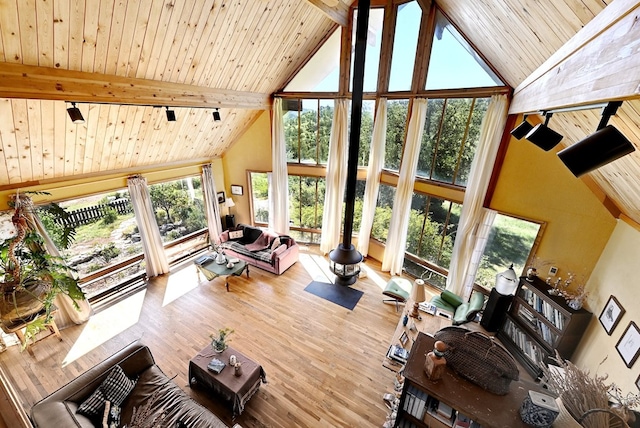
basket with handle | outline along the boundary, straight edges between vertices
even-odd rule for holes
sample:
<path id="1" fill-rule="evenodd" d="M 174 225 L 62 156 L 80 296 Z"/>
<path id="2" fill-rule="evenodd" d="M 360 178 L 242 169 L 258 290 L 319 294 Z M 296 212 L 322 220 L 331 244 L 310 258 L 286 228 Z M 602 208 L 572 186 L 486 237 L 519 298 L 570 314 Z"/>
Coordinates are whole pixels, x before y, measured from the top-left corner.
<path id="1" fill-rule="evenodd" d="M 447 326 L 435 333 L 434 338 L 449 345 L 449 349 L 444 353 L 447 363 L 457 374 L 490 392 L 499 395 L 504 395 L 508 393 L 511 380 L 518 380 L 519 374 L 515 360 L 509 353 L 492 338 L 482 333 L 455 326 Z"/>

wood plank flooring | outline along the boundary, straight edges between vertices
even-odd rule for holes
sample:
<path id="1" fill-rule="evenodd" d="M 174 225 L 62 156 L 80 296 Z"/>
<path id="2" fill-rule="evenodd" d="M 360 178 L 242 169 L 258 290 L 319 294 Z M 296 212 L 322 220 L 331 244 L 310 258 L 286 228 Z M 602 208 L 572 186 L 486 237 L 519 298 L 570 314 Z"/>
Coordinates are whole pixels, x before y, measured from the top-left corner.
<path id="1" fill-rule="evenodd" d="M 34 357 L 14 346 L 0 354 L 0 364 L 7 373 L 26 408 L 132 341 L 140 339 L 150 347 L 160 368 L 191 396 L 211 410 L 231 426 L 230 410 L 203 391 L 188 387 L 187 370 L 189 359 L 209 343 L 209 335 L 222 326 L 234 328 L 230 345 L 259 362 L 265 369 L 268 381 L 248 403 L 243 414 L 235 421 L 245 427 L 380 427 L 388 414 L 381 395 L 392 390 L 394 373 L 382 367 L 381 363 L 394 331 L 399 316 L 393 305 L 383 303 L 381 291 L 388 279 L 376 261 L 367 261 L 364 266 L 369 275 L 352 286 L 365 293 L 352 312 L 303 290 L 327 264 L 326 259 L 303 249 L 299 261 L 283 275 L 279 276 L 251 267 L 250 276 L 229 278 L 230 292 L 225 291 L 223 278 L 206 281 L 190 262 L 168 276 L 153 279 L 146 289 L 95 313 L 87 323 L 62 330 L 62 342 L 53 337 L 43 339 L 33 347 Z"/>

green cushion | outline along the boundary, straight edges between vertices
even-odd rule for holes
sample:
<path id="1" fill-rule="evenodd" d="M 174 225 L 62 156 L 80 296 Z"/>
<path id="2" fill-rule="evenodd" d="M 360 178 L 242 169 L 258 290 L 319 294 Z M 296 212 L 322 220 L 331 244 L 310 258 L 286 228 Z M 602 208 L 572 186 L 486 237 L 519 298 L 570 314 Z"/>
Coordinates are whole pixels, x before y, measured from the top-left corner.
<path id="1" fill-rule="evenodd" d="M 397 277 L 393 277 L 387 284 L 384 290 L 383 289 L 383 294 L 393 298 L 399 301 L 404 302 L 409 298 L 410 292 L 412 285 L 411 281 L 403 278 Z"/>
<path id="2" fill-rule="evenodd" d="M 438 308 L 445 310 L 449 312 L 454 313 L 456 309 L 454 307 L 444 300 L 443 300 L 441 296 L 434 296 L 431 300 L 430 302 L 436 306 Z"/>
<path id="3" fill-rule="evenodd" d="M 467 319 L 467 314 L 469 307 L 469 303 L 462 303 L 455 311 L 452 323 L 454 325 L 458 325 L 463 324 L 469 321 L 471 321 Z"/>
<path id="4" fill-rule="evenodd" d="M 484 304 L 484 295 L 480 292 L 474 291 L 471 296 L 469 302 L 461 304 L 455 311 L 453 321 L 453 325 L 458 325 L 466 323 L 474 320 L 478 312 L 483 308 Z"/>
<path id="5" fill-rule="evenodd" d="M 451 306 L 454 308 L 456 308 L 462 304 L 463 302 L 461 297 L 450 291 L 446 290 L 445 290 L 440 294 L 441 298 Z"/>

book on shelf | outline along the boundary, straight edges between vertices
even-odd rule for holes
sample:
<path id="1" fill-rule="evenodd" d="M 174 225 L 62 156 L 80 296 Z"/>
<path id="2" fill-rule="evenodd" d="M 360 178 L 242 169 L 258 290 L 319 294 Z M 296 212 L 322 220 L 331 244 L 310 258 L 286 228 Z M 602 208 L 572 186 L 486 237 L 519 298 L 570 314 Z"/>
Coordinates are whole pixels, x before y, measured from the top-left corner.
<path id="1" fill-rule="evenodd" d="M 472 422 L 470 418 L 463 414 L 459 412 L 458 412 L 454 421 L 453 427 L 451 428 L 470 428 Z"/>
<path id="2" fill-rule="evenodd" d="M 432 400 L 428 408 L 427 412 L 435 419 L 450 427 L 453 427 L 455 417 L 457 412 L 447 405 L 432 397 Z M 452 412 L 446 417 L 447 408 Z M 441 411 L 438 410 L 441 409 Z"/>

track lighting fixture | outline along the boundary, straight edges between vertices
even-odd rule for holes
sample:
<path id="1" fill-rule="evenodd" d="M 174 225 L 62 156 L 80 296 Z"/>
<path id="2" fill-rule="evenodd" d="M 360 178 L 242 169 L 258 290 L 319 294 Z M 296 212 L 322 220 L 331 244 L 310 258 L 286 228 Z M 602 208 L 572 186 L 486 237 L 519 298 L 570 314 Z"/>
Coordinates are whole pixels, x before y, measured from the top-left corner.
<path id="1" fill-rule="evenodd" d="M 74 124 L 80 124 L 84 123 L 84 119 L 82 114 L 79 108 L 76 107 L 76 103 L 71 101 L 72 107 L 66 109 L 70 118 Z"/>
<path id="2" fill-rule="evenodd" d="M 171 122 L 176 121 L 176 117 L 175 112 L 174 110 L 169 110 L 169 108 L 167 105 L 166 110 L 167 121 Z"/>
<path id="3" fill-rule="evenodd" d="M 530 124 L 527 120 L 527 115 L 524 115 L 523 120 L 519 125 L 510 132 L 513 137 L 519 140 L 526 136 L 530 130 L 531 131 L 533 129 L 533 125 Z"/>
<path id="4" fill-rule="evenodd" d="M 619 131 L 611 125 L 607 125 L 610 117 L 615 114 L 618 108 L 623 103 L 620 101 L 608 103 L 606 107 L 604 107 L 601 120 L 595 133 L 568 147 L 559 152 L 558 156 L 571 172 L 577 177 L 594 170 L 619 158 L 635 151 L 634 145 Z"/>
<path id="5" fill-rule="evenodd" d="M 213 117 L 214 121 L 220 121 L 221 119 L 220 113 L 218 108 L 216 108 L 213 112 Z"/>
<path id="6" fill-rule="evenodd" d="M 544 124 L 539 124 L 534 127 L 526 134 L 525 138 L 532 143 L 546 151 L 550 150 L 558 144 L 562 140 L 563 136 L 547 126 L 552 114 L 548 112 L 542 112 L 546 119 Z"/>

